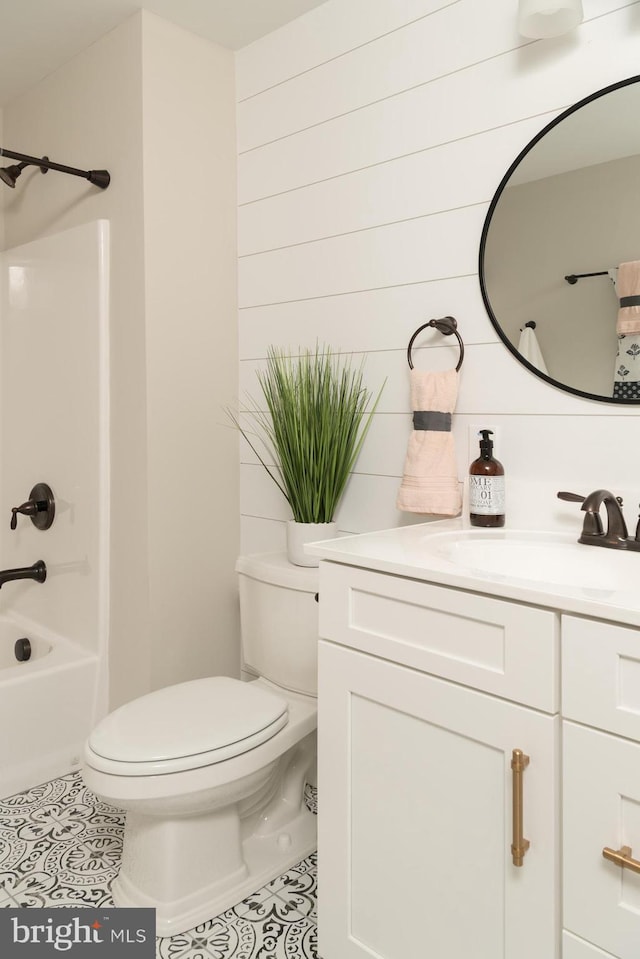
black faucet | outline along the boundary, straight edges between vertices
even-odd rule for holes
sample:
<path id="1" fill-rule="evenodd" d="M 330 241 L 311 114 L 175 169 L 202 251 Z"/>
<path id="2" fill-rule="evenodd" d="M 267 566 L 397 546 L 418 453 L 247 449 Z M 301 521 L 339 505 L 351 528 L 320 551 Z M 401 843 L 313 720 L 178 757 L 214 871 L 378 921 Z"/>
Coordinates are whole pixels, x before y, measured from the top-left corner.
<path id="1" fill-rule="evenodd" d="M 18 580 L 30 579 L 40 583 L 44 583 L 47 575 L 47 570 L 44 561 L 40 560 L 31 566 L 4 570 L 0 570 L 0 588 L 7 582 Z"/>
<path id="2" fill-rule="evenodd" d="M 581 507 L 585 514 L 582 533 L 578 540 L 579 543 L 618 549 L 627 549 L 633 551 L 640 551 L 640 524 L 634 540 L 629 538 L 626 524 L 622 510 L 622 499 L 605 489 L 599 489 L 584 497 L 579 494 L 564 492 L 558 492 L 557 497 L 563 500 L 583 503 Z M 606 506 L 607 516 L 607 528 L 606 533 L 603 529 L 599 511 L 602 504 Z"/>

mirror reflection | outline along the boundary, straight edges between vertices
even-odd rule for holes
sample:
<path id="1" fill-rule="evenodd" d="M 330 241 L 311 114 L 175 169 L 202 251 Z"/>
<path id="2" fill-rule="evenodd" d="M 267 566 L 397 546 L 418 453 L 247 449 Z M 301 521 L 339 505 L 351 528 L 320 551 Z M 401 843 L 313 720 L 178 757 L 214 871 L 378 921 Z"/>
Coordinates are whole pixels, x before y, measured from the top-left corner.
<path id="1" fill-rule="evenodd" d="M 567 391 L 613 403 L 640 403 L 640 125 L 635 121 L 640 111 L 640 77 L 632 77 L 592 95 L 557 117 L 522 152 L 506 173 L 491 204 L 483 230 L 480 252 L 480 281 L 485 304 L 499 335 L 516 357 L 538 375 Z"/>

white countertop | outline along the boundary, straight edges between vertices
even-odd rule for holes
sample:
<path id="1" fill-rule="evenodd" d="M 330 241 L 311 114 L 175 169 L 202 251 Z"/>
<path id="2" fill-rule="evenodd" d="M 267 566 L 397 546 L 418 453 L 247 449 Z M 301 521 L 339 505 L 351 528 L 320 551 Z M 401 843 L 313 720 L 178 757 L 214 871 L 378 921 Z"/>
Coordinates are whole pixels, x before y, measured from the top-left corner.
<path id="1" fill-rule="evenodd" d="M 305 546 L 307 552 L 324 560 L 392 574 L 587 616 L 595 617 L 640 627 L 640 552 L 635 552 L 580 545 L 579 550 L 590 550 L 590 565 L 602 568 L 604 582 L 611 578 L 608 574 L 613 566 L 623 564 L 628 583 L 624 589 L 606 588 L 594 584 L 593 578 L 588 586 L 544 581 L 544 572 L 541 568 L 534 579 L 519 578 L 516 571 L 505 576 L 479 567 L 466 567 L 449 558 L 442 544 L 455 542 L 455 532 L 466 538 L 478 532 L 492 540 L 521 537 L 538 548 L 546 540 L 571 543 L 577 542 L 580 530 L 576 529 L 575 538 L 568 533 L 502 529 L 476 531 L 460 518 L 342 537 Z"/>

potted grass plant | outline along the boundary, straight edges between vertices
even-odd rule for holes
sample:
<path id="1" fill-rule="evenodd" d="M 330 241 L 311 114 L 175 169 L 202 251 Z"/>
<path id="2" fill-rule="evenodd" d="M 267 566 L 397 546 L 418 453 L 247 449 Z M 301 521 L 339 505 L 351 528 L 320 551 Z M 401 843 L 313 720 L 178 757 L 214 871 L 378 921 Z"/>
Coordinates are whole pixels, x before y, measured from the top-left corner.
<path id="1" fill-rule="evenodd" d="M 266 368 L 256 373 L 265 403 L 259 403 L 249 397 L 241 418 L 228 411 L 233 421 L 290 506 L 293 516 L 287 527 L 287 545 L 289 560 L 297 565 L 313 566 L 319 561 L 304 553 L 304 543 L 336 536 L 335 514 L 349 477 L 360 452 L 385 383 L 375 397 L 363 384 L 362 366 L 353 369 L 349 360 L 325 347 L 314 350 L 307 350 L 295 357 L 273 346 L 268 349 Z"/>

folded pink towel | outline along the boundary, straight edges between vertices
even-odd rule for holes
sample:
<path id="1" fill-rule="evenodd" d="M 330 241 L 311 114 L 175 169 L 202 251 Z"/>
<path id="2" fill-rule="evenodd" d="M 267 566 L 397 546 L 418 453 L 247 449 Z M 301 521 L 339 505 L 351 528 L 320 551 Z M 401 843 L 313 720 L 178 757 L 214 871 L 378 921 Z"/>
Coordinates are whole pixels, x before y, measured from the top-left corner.
<path id="1" fill-rule="evenodd" d="M 458 392 L 458 372 L 454 369 L 441 372 L 426 372 L 412 369 L 410 375 L 412 408 L 414 412 L 414 428 L 409 440 L 403 476 L 396 503 L 397 509 L 410 512 L 451 516 L 459 515 L 462 508 L 462 499 L 457 473 L 454 442 L 451 432 L 451 416 L 454 410 Z"/>
<path id="2" fill-rule="evenodd" d="M 640 332 L 640 261 L 632 261 L 619 264 L 616 285 L 616 291 L 619 298 L 619 308 L 616 327 L 618 335 L 636 334 Z"/>

